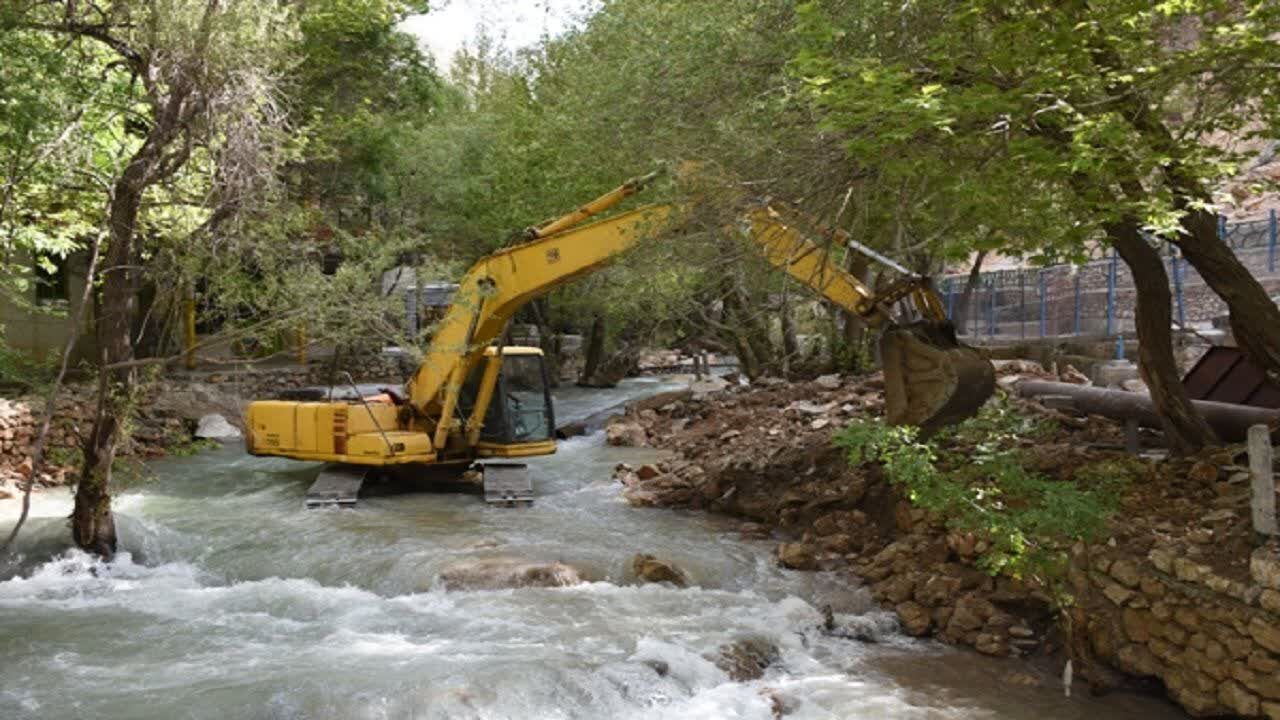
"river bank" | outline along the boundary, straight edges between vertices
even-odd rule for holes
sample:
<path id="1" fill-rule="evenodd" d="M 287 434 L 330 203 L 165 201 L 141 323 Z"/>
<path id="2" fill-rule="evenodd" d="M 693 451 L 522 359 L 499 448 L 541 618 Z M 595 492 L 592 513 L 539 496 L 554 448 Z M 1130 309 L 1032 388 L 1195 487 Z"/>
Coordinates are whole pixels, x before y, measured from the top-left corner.
<path id="1" fill-rule="evenodd" d="M 1055 589 L 982 569 L 988 543 L 980 535 L 958 531 L 910 504 L 876 464 L 851 466 L 832 434 L 853 419 L 879 415 L 881 380 L 827 377 L 808 384 L 769 380 L 750 388 L 730 386 L 720 391 L 673 395 L 615 420 L 609 431 L 615 443 L 643 443 L 673 453 L 665 462 L 614 470 L 631 505 L 702 509 L 741 519 L 744 536 L 774 538 L 776 562 L 787 568 L 836 572 L 867 588 L 881 606 L 894 612 L 905 633 L 972 648 L 985 655 L 1025 658 L 1059 667 L 1071 657 L 1076 675 L 1095 691 L 1125 688 L 1166 693 L 1193 715 L 1280 718 L 1280 566 L 1274 548 L 1255 548 L 1248 521 L 1247 472 L 1237 451 L 1227 450 L 1188 460 L 1141 459 L 1116 512 L 1095 544 L 1066 547 L 1070 568 Z M 1017 410 L 1055 423 L 1055 432 L 1024 447 L 1033 470 L 1070 483 L 1079 469 L 1136 461 L 1123 453 L 1123 427 L 1101 418 L 1075 419 L 1019 400 Z M 1014 370 L 1043 375 L 1043 369 L 1023 364 Z M 1069 596 L 1067 613 L 1058 612 L 1062 596 Z"/>

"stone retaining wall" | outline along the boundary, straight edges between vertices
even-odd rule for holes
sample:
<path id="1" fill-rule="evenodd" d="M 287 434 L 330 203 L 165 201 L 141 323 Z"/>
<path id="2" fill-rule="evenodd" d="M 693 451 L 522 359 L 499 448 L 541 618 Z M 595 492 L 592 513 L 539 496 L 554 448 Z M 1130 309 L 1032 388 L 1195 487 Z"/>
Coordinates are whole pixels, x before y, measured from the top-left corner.
<path id="1" fill-rule="evenodd" d="M 1229 715 L 1280 720 L 1280 554 L 1274 545 L 1255 551 L 1250 563 L 1250 582 L 1230 579 L 1186 557 L 1175 547 L 1156 547 L 1143 559 L 1078 548 L 1071 581 L 1089 615 L 1088 636 L 1096 656 L 1128 674 L 1159 679 L 1174 699 L 1194 715 L 1202 717 Z"/>

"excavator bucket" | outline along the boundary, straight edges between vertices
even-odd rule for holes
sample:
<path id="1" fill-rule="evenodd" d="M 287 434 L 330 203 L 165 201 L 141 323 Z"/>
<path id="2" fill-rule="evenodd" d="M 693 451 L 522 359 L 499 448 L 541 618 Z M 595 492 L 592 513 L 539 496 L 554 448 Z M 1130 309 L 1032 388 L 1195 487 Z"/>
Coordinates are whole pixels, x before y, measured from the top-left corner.
<path id="1" fill-rule="evenodd" d="M 885 416 L 890 424 L 919 426 L 922 437 L 927 437 L 944 426 L 954 424 L 974 415 L 993 393 L 995 385 L 994 368 L 988 358 L 978 349 L 962 344 L 956 338 L 954 327 L 947 321 L 922 321 L 887 328 L 881 335 L 880 345 L 885 381 Z"/>

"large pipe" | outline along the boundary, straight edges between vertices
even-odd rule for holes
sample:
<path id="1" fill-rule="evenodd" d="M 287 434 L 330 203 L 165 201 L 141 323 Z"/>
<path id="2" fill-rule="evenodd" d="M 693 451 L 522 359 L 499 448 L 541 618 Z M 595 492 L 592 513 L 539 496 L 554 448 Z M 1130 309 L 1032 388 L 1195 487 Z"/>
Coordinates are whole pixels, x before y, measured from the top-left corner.
<path id="1" fill-rule="evenodd" d="M 1161 428 L 1160 417 L 1149 394 L 1049 381 L 1028 379 L 1015 384 L 1015 391 L 1020 396 L 1029 398 L 1050 395 L 1066 396 L 1072 399 L 1075 410 L 1088 414 L 1095 414 L 1122 421 L 1132 419 L 1147 427 Z M 1271 425 L 1280 421 L 1280 410 L 1210 401 L 1193 400 L 1192 404 L 1223 442 L 1242 442 L 1246 439 L 1249 427 L 1256 424 Z"/>

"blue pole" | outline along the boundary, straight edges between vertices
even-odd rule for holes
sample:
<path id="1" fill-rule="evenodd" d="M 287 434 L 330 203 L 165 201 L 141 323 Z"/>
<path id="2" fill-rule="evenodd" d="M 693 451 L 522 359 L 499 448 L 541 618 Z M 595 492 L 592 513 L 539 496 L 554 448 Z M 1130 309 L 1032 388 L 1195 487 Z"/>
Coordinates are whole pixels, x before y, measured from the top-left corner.
<path id="1" fill-rule="evenodd" d="M 988 335 L 993 338 L 996 333 L 996 309 L 997 297 L 995 281 L 994 278 L 988 281 L 988 289 L 990 300 L 988 307 Z"/>
<path id="2" fill-rule="evenodd" d="M 946 312 L 948 319 L 954 321 L 954 315 L 953 311 L 954 307 L 954 284 L 953 280 L 949 279 L 946 282 Z"/>
<path id="3" fill-rule="evenodd" d="M 980 333 L 979 316 L 979 309 L 980 303 L 978 297 L 978 286 L 975 284 L 969 304 L 972 318 L 970 329 L 970 333 L 975 339 L 979 337 Z"/>
<path id="4" fill-rule="evenodd" d="M 1039 334 L 1041 338 L 1045 337 L 1047 333 L 1047 292 L 1046 271 L 1042 270 L 1039 273 L 1039 298 L 1040 302 L 1039 327 Z"/>
<path id="5" fill-rule="evenodd" d="M 1114 308 L 1116 288 L 1117 257 L 1114 250 L 1113 251 L 1107 277 L 1106 320 L 1106 334 L 1109 336 L 1114 333 Z"/>
<path id="6" fill-rule="evenodd" d="M 1115 307 L 1118 279 L 1118 255 L 1113 248 L 1108 282 L 1108 334 L 1115 332 L 1116 337 L 1115 344 L 1115 360 L 1122 360 L 1125 356 L 1124 334 L 1122 328 L 1117 331 L 1115 313 Z"/>
<path id="7" fill-rule="evenodd" d="M 1079 335 L 1081 328 L 1081 273 L 1084 268 L 1077 268 L 1074 277 L 1074 294 L 1073 317 L 1073 324 L 1072 335 Z"/>
<path id="8" fill-rule="evenodd" d="M 1176 306 L 1179 327 L 1185 327 L 1185 315 L 1184 294 L 1181 259 L 1174 248 L 1170 248 L 1171 256 L 1170 260 L 1171 266 L 1171 272 L 1174 285 Z"/>
<path id="9" fill-rule="evenodd" d="M 1269 243 L 1268 264 L 1269 272 L 1275 272 L 1277 259 L 1278 231 L 1277 209 L 1271 209 L 1269 216 Z"/>

